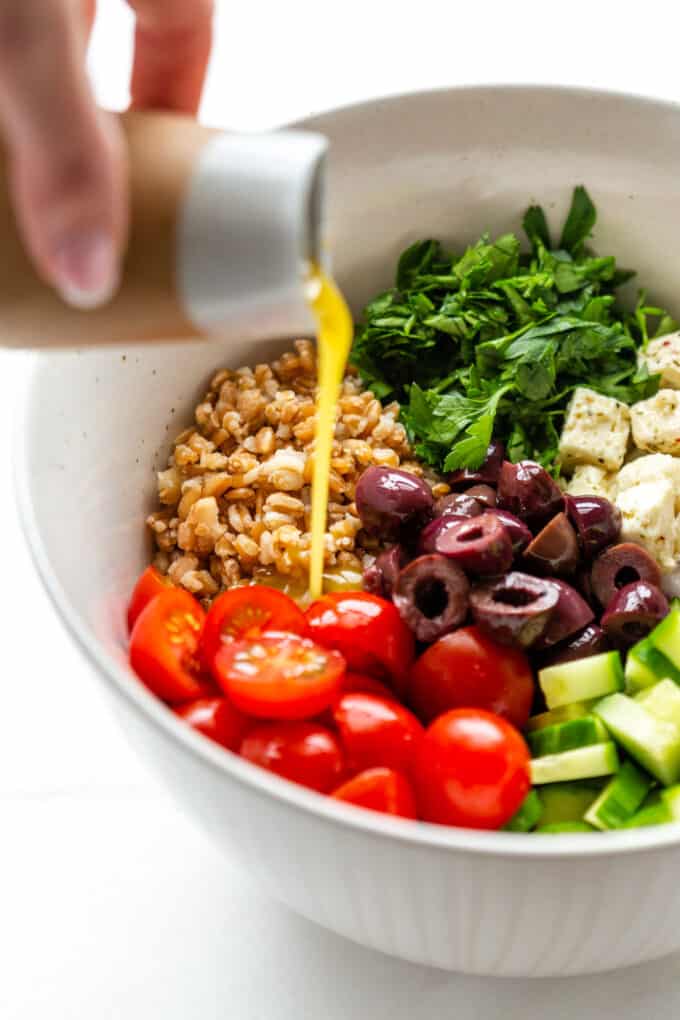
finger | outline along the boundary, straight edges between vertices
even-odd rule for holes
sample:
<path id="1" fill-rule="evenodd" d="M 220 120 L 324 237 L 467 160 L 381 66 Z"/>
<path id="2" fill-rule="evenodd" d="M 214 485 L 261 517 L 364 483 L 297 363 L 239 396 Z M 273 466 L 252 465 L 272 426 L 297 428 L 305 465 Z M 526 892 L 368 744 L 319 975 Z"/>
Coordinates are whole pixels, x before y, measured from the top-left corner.
<path id="1" fill-rule="evenodd" d="M 134 62 L 131 88 L 133 108 L 169 109 L 194 114 L 199 105 L 211 49 L 213 12 L 214 8 L 212 0 L 194 0 L 190 3 L 185 0 L 128 0 L 137 15 Z"/>
<path id="2" fill-rule="evenodd" d="M 52 0 L 22 0 L 21 6 L 10 0 L 0 0 L 0 127 L 7 143 L 10 183 L 19 229 L 40 274 L 72 303 L 90 307 L 105 301 L 117 286 L 119 257 L 126 229 L 126 177 L 122 142 L 114 127 L 96 109 L 84 71 L 82 24 L 75 3 Z"/>
<path id="3" fill-rule="evenodd" d="M 84 0 L 83 7 L 83 21 L 86 42 L 90 36 L 96 16 L 96 0 Z"/>

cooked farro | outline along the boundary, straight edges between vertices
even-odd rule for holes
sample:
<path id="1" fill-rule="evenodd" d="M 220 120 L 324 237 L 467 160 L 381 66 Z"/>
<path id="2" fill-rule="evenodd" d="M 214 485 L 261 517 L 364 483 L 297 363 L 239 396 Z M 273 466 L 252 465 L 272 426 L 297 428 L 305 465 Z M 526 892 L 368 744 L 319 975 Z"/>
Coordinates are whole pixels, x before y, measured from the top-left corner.
<path id="1" fill-rule="evenodd" d="M 207 603 L 221 590 L 253 577 L 267 583 L 285 578 L 303 591 L 309 566 L 311 486 L 314 452 L 316 365 L 314 344 L 302 339 L 272 364 L 217 372 L 204 399 L 195 410 L 195 425 L 178 435 L 166 469 L 157 473 L 160 509 L 147 517 L 156 548 L 155 566 Z M 325 570 L 360 573 L 377 546 L 362 530 L 354 502 L 355 487 L 361 472 L 371 464 L 398 466 L 422 476 L 423 468 L 414 460 L 403 426 L 398 422 L 399 406 L 395 402 L 383 408 L 370 391 L 364 391 L 358 378 L 350 369 L 344 379 L 338 406 L 331 474 L 325 556 Z M 449 487 L 435 478 L 437 496 L 447 493 Z"/>

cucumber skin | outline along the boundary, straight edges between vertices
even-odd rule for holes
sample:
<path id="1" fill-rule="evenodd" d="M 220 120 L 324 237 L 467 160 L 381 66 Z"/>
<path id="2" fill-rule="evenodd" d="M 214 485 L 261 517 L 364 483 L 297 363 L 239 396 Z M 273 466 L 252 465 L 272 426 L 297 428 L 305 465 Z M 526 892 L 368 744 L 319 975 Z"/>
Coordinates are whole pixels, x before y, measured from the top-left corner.
<path id="1" fill-rule="evenodd" d="M 591 715 L 587 715 L 566 722 L 537 730 L 528 734 L 526 738 L 533 757 L 541 757 L 607 741 L 608 735 L 605 727 L 597 717 Z"/>
<path id="2" fill-rule="evenodd" d="M 654 629 L 648 636 L 652 645 L 678 670 L 680 670 L 680 610 L 675 606 L 671 611 Z"/>
<path id="3" fill-rule="evenodd" d="M 670 823 L 674 820 L 670 810 L 663 800 L 659 802 L 643 807 L 632 816 L 626 824 L 622 828 L 637 828 Z"/>
<path id="4" fill-rule="evenodd" d="M 623 827 L 640 808 L 652 785 L 652 779 L 639 769 L 631 761 L 626 761 L 621 766 L 618 772 L 607 785 L 599 796 L 584 814 L 584 820 L 594 827 L 603 831 Z"/>
<path id="5" fill-rule="evenodd" d="M 503 827 L 503 831 L 518 832 L 528 832 L 535 828 L 543 812 L 543 805 L 536 790 L 530 790 L 525 799 L 516 813 Z"/>
<path id="6" fill-rule="evenodd" d="M 566 822 L 582 822 L 585 813 L 601 793 L 606 779 L 587 779 L 560 783 L 547 784 L 541 787 L 538 792 L 543 808 L 540 820 L 542 825 L 560 824 Z"/>
<path id="7" fill-rule="evenodd" d="M 600 699 L 596 698 L 587 701 L 571 703 L 530 717 L 526 725 L 526 731 L 530 733 L 542 729 L 588 715 L 592 706 Z"/>
<path id="8" fill-rule="evenodd" d="M 638 690 L 649 686 L 653 683 L 666 678 L 670 679 L 680 687 L 680 671 L 664 653 L 653 644 L 653 633 L 640 641 L 629 650 L 626 666 L 626 673 L 627 685 L 632 682 L 633 689 Z M 650 683 L 644 682 L 642 678 L 643 671 L 652 675 L 656 679 Z M 636 678 L 635 661 L 641 665 Z"/>
<path id="9" fill-rule="evenodd" d="M 616 773 L 619 764 L 616 746 L 612 741 L 593 745 L 530 760 L 532 785 L 543 785 L 549 783 L 592 778 Z"/>
<path id="10" fill-rule="evenodd" d="M 614 692 L 623 690 L 625 686 L 625 677 L 619 653 L 614 651 L 600 653 L 586 658 L 549 667 L 539 671 L 538 677 L 539 683 L 549 709 L 554 709 L 575 702 L 605 696 Z"/>

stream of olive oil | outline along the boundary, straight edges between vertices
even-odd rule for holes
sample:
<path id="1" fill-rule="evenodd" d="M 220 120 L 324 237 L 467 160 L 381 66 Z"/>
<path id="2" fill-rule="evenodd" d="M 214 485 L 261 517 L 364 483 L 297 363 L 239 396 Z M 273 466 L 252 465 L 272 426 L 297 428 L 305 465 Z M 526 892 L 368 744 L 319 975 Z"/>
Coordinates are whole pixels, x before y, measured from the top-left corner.
<path id="1" fill-rule="evenodd" d="M 309 594 L 313 600 L 322 594 L 325 542 L 331 461 L 338 398 L 353 338 L 353 323 L 351 314 L 342 294 L 333 281 L 315 264 L 311 269 L 308 285 L 308 302 L 317 322 L 318 394 L 317 398 L 311 514 L 311 547 L 309 581 Z"/>

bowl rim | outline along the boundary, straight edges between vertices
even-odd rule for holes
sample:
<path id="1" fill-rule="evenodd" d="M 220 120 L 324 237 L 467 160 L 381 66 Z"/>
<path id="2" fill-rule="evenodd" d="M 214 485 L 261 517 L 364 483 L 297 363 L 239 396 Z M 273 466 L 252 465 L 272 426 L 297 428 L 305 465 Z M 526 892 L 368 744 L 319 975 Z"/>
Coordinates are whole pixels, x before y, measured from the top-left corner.
<path id="1" fill-rule="evenodd" d="M 424 846 L 442 851 L 466 852 L 516 859 L 590 858 L 661 849 L 680 843 L 680 823 L 610 832 L 552 834 L 551 839 L 537 839 L 532 834 L 464 829 L 389 817 L 376 812 L 357 809 L 285 780 L 225 751 L 187 726 L 114 658 L 80 620 L 52 568 L 38 525 L 32 494 L 27 443 L 32 408 L 42 376 L 49 371 L 49 359 L 44 355 L 29 357 L 17 406 L 13 463 L 16 497 L 21 524 L 34 564 L 53 605 L 75 643 L 115 696 L 120 697 L 167 741 L 184 753 L 263 797 L 280 801 L 300 812 L 316 816 L 339 827 L 345 827 L 385 839 L 394 839 L 409 847 Z M 478 93 L 487 96 L 500 91 L 528 95 L 541 93 L 576 99 L 618 99 L 680 114 L 680 103 L 621 91 L 559 85 L 493 83 L 469 86 L 461 85 L 384 96 L 335 107 L 297 121 L 294 126 L 304 128 L 312 124 L 323 131 L 323 122 L 354 113 L 359 115 L 408 101 L 428 103 L 435 97 Z"/>

